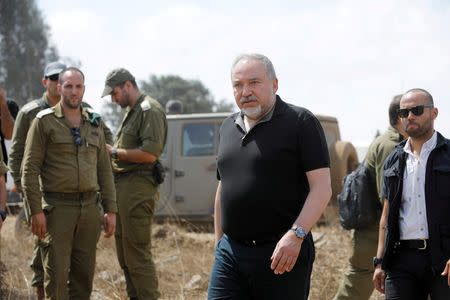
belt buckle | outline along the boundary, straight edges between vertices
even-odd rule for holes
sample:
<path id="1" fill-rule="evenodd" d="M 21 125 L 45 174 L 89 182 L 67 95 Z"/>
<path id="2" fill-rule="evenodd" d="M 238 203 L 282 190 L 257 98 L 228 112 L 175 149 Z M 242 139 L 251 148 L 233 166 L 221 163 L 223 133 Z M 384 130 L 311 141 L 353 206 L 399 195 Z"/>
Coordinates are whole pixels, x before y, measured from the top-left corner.
<path id="1" fill-rule="evenodd" d="M 427 242 L 426 239 L 419 239 L 423 241 L 423 247 L 416 248 L 419 250 L 426 250 L 427 246 Z"/>

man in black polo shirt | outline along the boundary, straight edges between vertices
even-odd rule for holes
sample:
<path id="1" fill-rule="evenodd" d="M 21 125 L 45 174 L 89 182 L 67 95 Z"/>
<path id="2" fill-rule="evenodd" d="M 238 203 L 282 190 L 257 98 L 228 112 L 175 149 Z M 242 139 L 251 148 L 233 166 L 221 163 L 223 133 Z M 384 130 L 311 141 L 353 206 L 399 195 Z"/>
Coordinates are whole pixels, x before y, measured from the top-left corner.
<path id="1" fill-rule="evenodd" d="M 235 100 L 241 111 L 227 118 L 222 124 L 217 162 L 217 176 L 219 180 L 215 203 L 215 225 L 216 253 L 208 290 L 208 299 L 307 299 L 309 292 L 309 284 L 315 252 L 310 230 L 325 208 L 331 196 L 331 185 L 329 167 L 329 156 L 323 131 L 317 118 L 308 110 L 285 103 L 276 94 L 278 83 L 273 65 L 267 57 L 259 54 L 246 54 L 237 57 L 232 67 L 231 76 Z"/>

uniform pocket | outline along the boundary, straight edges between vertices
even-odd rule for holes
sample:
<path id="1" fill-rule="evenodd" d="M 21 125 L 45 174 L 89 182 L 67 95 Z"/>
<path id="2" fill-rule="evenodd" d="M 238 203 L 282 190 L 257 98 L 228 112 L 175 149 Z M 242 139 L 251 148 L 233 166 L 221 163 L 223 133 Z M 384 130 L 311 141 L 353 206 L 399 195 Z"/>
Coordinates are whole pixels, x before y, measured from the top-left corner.
<path id="1" fill-rule="evenodd" d="M 123 127 L 122 133 L 118 147 L 121 148 L 136 148 L 140 146 L 139 138 L 137 135 L 136 131 L 128 124 L 124 129 Z"/>
<path id="2" fill-rule="evenodd" d="M 53 145 L 59 153 L 75 153 L 76 148 L 73 137 L 70 135 L 55 135 L 57 134 L 53 135 L 52 136 L 51 140 Z"/>
<path id="3" fill-rule="evenodd" d="M 129 235 L 131 240 L 139 244 L 146 244 L 150 241 L 151 219 L 152 218 L 146 217 L 130 217 L 130 230 Z"/>

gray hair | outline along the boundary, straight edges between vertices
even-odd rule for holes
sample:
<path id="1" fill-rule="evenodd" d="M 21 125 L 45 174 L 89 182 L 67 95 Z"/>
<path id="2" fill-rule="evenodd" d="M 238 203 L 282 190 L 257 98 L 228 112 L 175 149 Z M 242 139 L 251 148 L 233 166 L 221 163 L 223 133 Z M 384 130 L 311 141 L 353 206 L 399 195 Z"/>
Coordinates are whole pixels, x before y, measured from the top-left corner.
<path id="1" fill-rule="evenodd" d="M 274 67 L 272 63 L 269 58 L 261 54 L 253 53 L 249 54 L 241 54 L 236 57 L 232 65 L 231 69 L 231 73 L 232 75 L 235 66 L 239 61 L 243 59 L 254 60 L 260 61 L 264 66 L 266 70 L 268 76 L 270 80 L 277 78 Z"/>

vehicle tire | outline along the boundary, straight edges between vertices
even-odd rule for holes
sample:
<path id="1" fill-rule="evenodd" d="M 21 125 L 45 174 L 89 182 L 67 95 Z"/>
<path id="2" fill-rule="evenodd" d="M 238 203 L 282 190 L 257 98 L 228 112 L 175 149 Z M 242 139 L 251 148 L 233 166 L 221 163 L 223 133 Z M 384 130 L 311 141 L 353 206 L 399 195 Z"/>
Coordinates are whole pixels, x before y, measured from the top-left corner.
<path id="1" fill-rule="evenodd" d="M 15 232 L 16 238 L 22 238 L 27 235 L 30 235 L 31 233 L 29 225 L 26 220 L 25 211 L 23 207 L 22 207 L 18 214 L 17 213 L 15 227 Z"/>
<path id="2" fill-rule="evenodd" d="M 344 177 L 351 172 L 356 169 L 359 164 L 358 158 L 356 150 L 352 144 L 348 142 L 337 141 L 330 152 L 331 166 L 332 197 L 330 202 L 337 205 L 337 195 L 341 192 L 342 188 L 342 182 Z"/>

